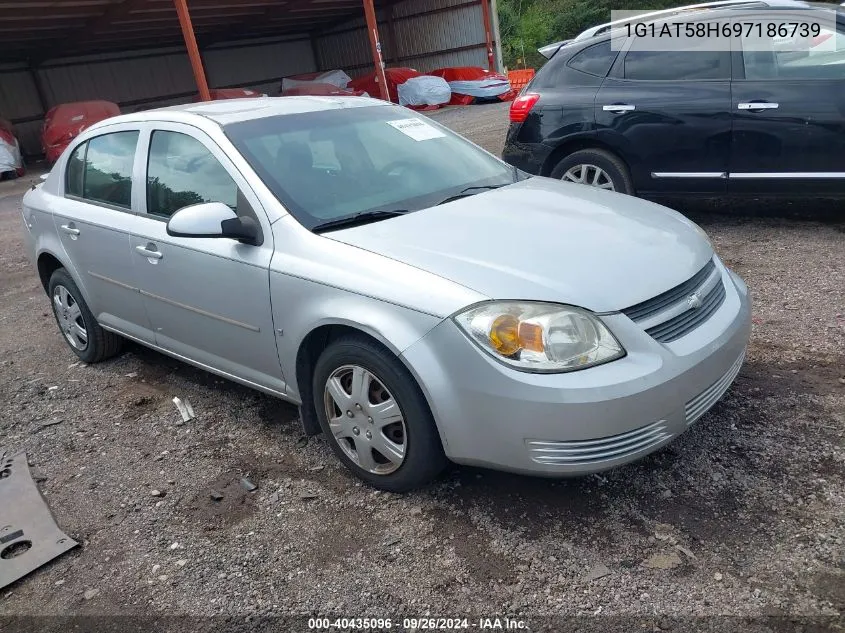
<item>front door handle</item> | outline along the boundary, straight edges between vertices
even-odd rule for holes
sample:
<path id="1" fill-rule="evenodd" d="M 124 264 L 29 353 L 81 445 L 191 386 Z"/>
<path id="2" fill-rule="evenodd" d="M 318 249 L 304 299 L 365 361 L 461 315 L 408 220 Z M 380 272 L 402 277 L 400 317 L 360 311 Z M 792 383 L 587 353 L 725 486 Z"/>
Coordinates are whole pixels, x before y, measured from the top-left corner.
<path id="1" fill-rule="evenodd" d="M 627 104 L 611 104 L 609 105 L 603 105 L 602 109 L 607 112 L 618 113 L 633 111 L 635 110 L 635 105 Z"/>
<path id="2" fill-rule="evenodd" d="M 737 110 L 750 111 L 776 109 L 779 107 L 779 103 L 768 102 L 742 102 L 737 104 Z"/>
<path id="3" fill-rule="evenodd" d="M 80 235 L 80 230 L 76 228 L 74 223 L 71 223 L 60 226 L 61 230 L 65 233 L 70 236 L 73 241 Z"/>
<path id="4" fill-rule="evenodd" d="M 155 249 L 155 245 L 149 244 L 145 246 L 136 246 L 135 249 L 137 253 L 151 260 L 159 260 L 163 258 L 163 254 Z"/>

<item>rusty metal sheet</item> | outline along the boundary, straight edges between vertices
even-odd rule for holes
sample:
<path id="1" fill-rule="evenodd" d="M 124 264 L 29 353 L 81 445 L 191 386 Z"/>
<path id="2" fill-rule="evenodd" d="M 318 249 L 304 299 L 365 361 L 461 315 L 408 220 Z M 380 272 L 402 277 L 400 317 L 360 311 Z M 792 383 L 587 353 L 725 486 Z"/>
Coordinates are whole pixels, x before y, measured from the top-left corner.
<path id="1" fill-rule="evenodd" d="M 0 588 L 5 587 L 78 545 L 75 541 L 62 532 L 57 525 L 51 512 L 30 474 L 25 453 L 14 456 L 0 448 Z"/>

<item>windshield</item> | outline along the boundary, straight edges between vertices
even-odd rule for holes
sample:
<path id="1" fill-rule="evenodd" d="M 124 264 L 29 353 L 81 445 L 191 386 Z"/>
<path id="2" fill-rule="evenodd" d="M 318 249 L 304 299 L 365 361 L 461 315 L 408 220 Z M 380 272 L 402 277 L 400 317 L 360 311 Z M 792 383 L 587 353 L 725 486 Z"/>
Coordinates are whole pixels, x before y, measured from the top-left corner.
<path id="1" fill-rule="evenodd" d="M 515 174 L 512 168 L 424 116 L 396 105 L 348 108 L 264 118 L 227 125 L 224 131 L 262 180 L 300 223 L 311 230 L 327 222 L 371 212 L 386 211 L 415 211 L 432 206 L 471 187 L 495 186 L 514 182 Z"/>

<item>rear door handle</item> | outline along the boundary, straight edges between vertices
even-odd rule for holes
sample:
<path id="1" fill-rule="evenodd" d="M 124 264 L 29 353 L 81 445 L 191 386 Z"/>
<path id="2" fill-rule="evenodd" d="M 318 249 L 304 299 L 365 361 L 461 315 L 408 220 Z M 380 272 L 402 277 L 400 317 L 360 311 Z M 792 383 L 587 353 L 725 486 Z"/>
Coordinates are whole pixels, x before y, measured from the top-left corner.
<path id="1" fill-rule="evenodd" d="M 767 102 L 742 102 L 737 104 L 737 110 L 751 111 L 758 110 L 777 109 L 779 107 L 779 103 Z"/>
<path id="2" fill-rule="evenodd" d="M 60 226 L 61 230 L 75 240 L 80 234 L 80 230 L 75 227 L 74 223 L 71 223 Z"/>
<path id="3" fill-rule="evenodd" d="M 149 243 L 146 247 L 141 245 L 135 247 L 136 252 L 141 255 L 151 260 L 159 260 L 163 258 L 163 254 L 155 249 L 155 245 Z"/>
<path id="4" fill-rule="evenodd" d="M 618 113 L 633 111 L 635 110 L 635 105 L 627 104 L 611 104 L 609 105 L 603 105 L 602 109 L 607 112 Z"/>

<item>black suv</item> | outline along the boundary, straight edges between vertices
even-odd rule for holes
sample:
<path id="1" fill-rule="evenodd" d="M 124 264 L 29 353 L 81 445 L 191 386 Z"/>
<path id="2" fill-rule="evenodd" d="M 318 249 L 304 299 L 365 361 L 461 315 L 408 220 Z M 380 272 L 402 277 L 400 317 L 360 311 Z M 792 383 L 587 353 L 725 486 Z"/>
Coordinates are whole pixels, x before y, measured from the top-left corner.
<path id="1" fill-rule="evenodd" d="M 721 196 L 734 194 L 845 197 L 845 17 L 842 6 L 779 2 L 712 3 L 716 6 L 680 12 L 667 19 L 708 23 L 742 19 L 743 11 L 766 7 L 767 15 L 778 8 L 827 7 L 836 26 L 809 40 L 807 51 L 783 50 L 776 38 L 766 50 L 743 50 L 743 38 L 733 38 L 730 51 L 688 50 L 681 52 L 655 52 L 632 38 L 613 51 L 610 25 L 595 28 L 549 52 L 551 58 L 512 104 L 510 128 L 502 158 L 526 172 L 648 197 L 687 195 Z M 835 48 L 818 44 L 833 37 Z"/>

